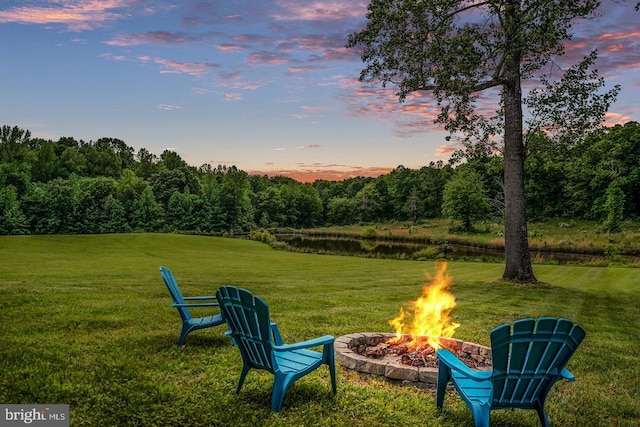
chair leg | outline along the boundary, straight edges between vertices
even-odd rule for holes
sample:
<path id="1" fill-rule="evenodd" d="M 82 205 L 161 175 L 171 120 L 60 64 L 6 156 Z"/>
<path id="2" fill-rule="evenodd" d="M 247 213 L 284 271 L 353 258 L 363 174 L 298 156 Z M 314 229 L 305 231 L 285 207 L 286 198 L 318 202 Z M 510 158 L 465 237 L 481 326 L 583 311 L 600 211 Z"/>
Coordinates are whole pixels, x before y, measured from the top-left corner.
<path id="1" fill-rule="evenodd" d="M 541 426 L 545 427 L 549 427 L 549 423 L 548 418 L 543 406 L 539 406 L 541 407 L 536 408 L 541 425 Z"/>
<path id="2" fill-rule="evenodd" d="M 333 349 L 332 345 L 328 352 L 326 353 L 328 353 L 327 357 L 328 361 L 327 363 L 329 367 L 332 386 L 333 394 L 336 394 L 337 392 L 336 374 L 335 367 L 335 358 Z"/>
<path id="3" fill-rule="evenodd" d="M 443 404 L 447 385 L 450 380 L 450 369 L 444 363 L 440 362 L 439 364 L 437 382 L 436 407 L 441 410 Z"/>
<path id="4" fill-rule="evenodd" d="M 482 405 L 473 405 L 471 409 L 472 411 L 475 423 L 475 427 L 489 427 L 490 415 L 490 410 L 488 406 Z"/>
<path id="5" fill-rule="evenodd" d="M 246 364 L 243 364 L 243 368 L 241 374 L 235 393 L 239 394 L 245 379 L 250 369 L 250 366 Z"/>
<path id="6" fill-rule="evenodd" d="M 281 409 L 284 396 L 287 390 L 291 383 L 291 378 L 287 376 L 275 376 L 272 394 L 272 403 L 271 408 L 273 412 L 279 412 Z"/>
<path id="7" fill-rule="evenodd" d="M 184 323 L 182 330 L 181 329 L 181 334 L 178 342 L 178 346 L 182 346 L 184 343 L 186 339 L 186 337 L 190 331 L 190 329 L 189 325 L 185 324 Z"/>
<path id="8" fill-rule="evenodd" d="M 334 395 L 337 393 L 337 386 L 336 379 L 335 366 L 336 365 L 332 364 L 329 366 L 331 379 L 332 387 L 332 391 Z"/>

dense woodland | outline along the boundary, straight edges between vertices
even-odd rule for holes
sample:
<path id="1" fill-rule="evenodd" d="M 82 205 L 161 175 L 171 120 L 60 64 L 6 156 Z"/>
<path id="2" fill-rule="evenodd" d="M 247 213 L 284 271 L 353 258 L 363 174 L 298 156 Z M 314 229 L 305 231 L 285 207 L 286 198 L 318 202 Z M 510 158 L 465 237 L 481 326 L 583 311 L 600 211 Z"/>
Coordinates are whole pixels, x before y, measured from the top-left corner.
<path id="1" fill-rule="evenodd" d="M 30 131 L 4 125 L 0 131 L 0 234 L 36 234 L 182 231 L 213 234 L 245 232 L 256 228 L 303 227 L 396 221 L 422 221 L 430 218 L 446 216 L 464 220 L 454 199 L 469 200 L 479 209 L 471 209 L 475 219 L 490 217 L 500 220 L 503 214 L 503 160 L 500 154 L 481 150 L 468 150 L 447 163 L 432 163 L 417 170 L 399 166 L 388 174 L 376 178 L 360 177 L 339 181 L 318 180 L 312 183 L 301 183 L 286 177 L 251 176 L 235 167 L 203 165 L 197 168 L 190 166 L 174 151 L 165 151 L 158 156 L 143 148 L 137 151 L 119 139 L 107 138 L 86 142 L 67 137 L 54 141 L 31 137 Z M 614 231 L 622 220 L 640 216 L 640 125 L 634 121 L 623 125 L 597 130 L 580 143 L 557 145 L 543 134 L 530 139 L 527 149 L 526 170 L 527 215 L 531 221 L 554 217 L 582 218 L 600 221 Z"/>

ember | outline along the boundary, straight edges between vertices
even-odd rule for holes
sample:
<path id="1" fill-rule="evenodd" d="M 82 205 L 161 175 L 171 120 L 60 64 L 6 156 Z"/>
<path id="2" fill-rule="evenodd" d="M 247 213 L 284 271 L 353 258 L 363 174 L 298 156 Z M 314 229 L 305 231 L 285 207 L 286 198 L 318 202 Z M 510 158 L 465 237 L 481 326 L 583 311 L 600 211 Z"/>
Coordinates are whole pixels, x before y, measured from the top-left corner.
<path id="1" fill-rule="evenodd" d="M 414 348 L 406 340 L 399 342 L 391 340 L 386 341 L 373 346 L 361 345 L 353 349 L 357 353 L 373 359 L 383 359 L 390 363 L 393 363 L 416 367 L 423 367 L 438 368 L 438 360 L 436 356 L 436 351 L 433 347 L 426 345 Z M 476 354 L 471 355 L 453 348 L 451 350 L 468 366 L 472 368 L 483 368 L 491 366 L 491 360 L 482 355 Z"/>

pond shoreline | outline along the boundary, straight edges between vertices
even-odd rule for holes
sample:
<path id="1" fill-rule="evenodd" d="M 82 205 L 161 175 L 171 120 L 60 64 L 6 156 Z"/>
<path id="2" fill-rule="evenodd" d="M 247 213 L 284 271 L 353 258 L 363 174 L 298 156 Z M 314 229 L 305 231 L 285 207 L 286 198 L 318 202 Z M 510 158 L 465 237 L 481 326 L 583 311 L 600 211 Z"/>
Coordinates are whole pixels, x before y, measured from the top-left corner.
<path id="1" fill-rule="evenodd" d="M 273 230 L 273 234 L 278 241 L 285 242 L 293 250 L 304 252 L 358 256 L 411 259 L 436 258 L 474 260 L 489 262 L 502 262 L 504 258 L 504 245 L 473 242 L 465 239 L 435 239 L 425 236 L 377 236 L 373 238 L 366 238 L 348 233 L 282 230 Z M 585 264 L 606 266 L 612 263 L 619 264 L 640 264 L 640 258 L 636 255 L 622 254 L 609 257 L 603 250 L 580 250 L 570 251 L 553 248 L 541 248 L 530 245 L 530 251 L 533 263 Z M 428 247 L 436 247 L 434 251 L 427 254 L 421 254 L 420 250 Z M 392 250 L 397 245 L 397 251 Z M 363 248 L 358 248 L 357 244 Z"/>

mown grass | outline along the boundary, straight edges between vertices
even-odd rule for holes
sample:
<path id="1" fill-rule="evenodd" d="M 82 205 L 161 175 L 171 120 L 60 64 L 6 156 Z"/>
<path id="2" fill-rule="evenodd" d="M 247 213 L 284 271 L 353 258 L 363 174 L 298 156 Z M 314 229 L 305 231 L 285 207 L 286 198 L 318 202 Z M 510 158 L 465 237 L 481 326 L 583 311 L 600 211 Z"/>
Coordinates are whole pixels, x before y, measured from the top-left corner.
<path id="1" fill-rule="evenodd" d="M 266 299 L 287 343 L 325 334 L 339 335 L 365 331 L 390 331 L 387 321 L 397 315 L 399 309 L 418 297 L 426 280 L 424 272 L 434 272 L 434 263 L 315 255 L 278 251 L 258 242 L 196 236 L 135 234 L 131 235 L 0 237 L 0 403 L 70 403 L 72 426 L 214 426 L 221 425 L 302 426 L 456 426 L 473 424 L 470 412 L 455 394 L 448 395 L 443 412 L 436 411 L 433 392 L 392 386 L 338 368 L 339 393 L 333 397 L 325 367 L 298 381 L 286 394 L 282 413 L 270 413 L 271 375 L 251 371 L 240 395 L 233 394 L 242 364 L 239 353 L 223 335 L 224 327 L 193 332 L 184 347 L 176 347 L 180 321 L 157 269 L 161 264 L 171 268 L 185 294 L 212 294 L 221 283 L 246 287 Z M 490 328 L 522 317 L 565 316 L 582 324 L 588 336 L 568 365 L 578 382 L 557 384 L 548 399 L 547 408 L 553 426 L 639 426 L 640 362 L 638 342 L 640 326 L 640 281 L 636 269 L 541 265 L 535 267 L 536 276 L 546 285 L 516 285 L 496 280 L 503 273 L 501 264 L 451 262 L 448 266 L 458 304 L 452 315 L 461 324 L 456 337 L 487 345 Z M 537 419 L 533 411 L 496 411 L 491 414 L 493 426 L 537 426 Z"/>

